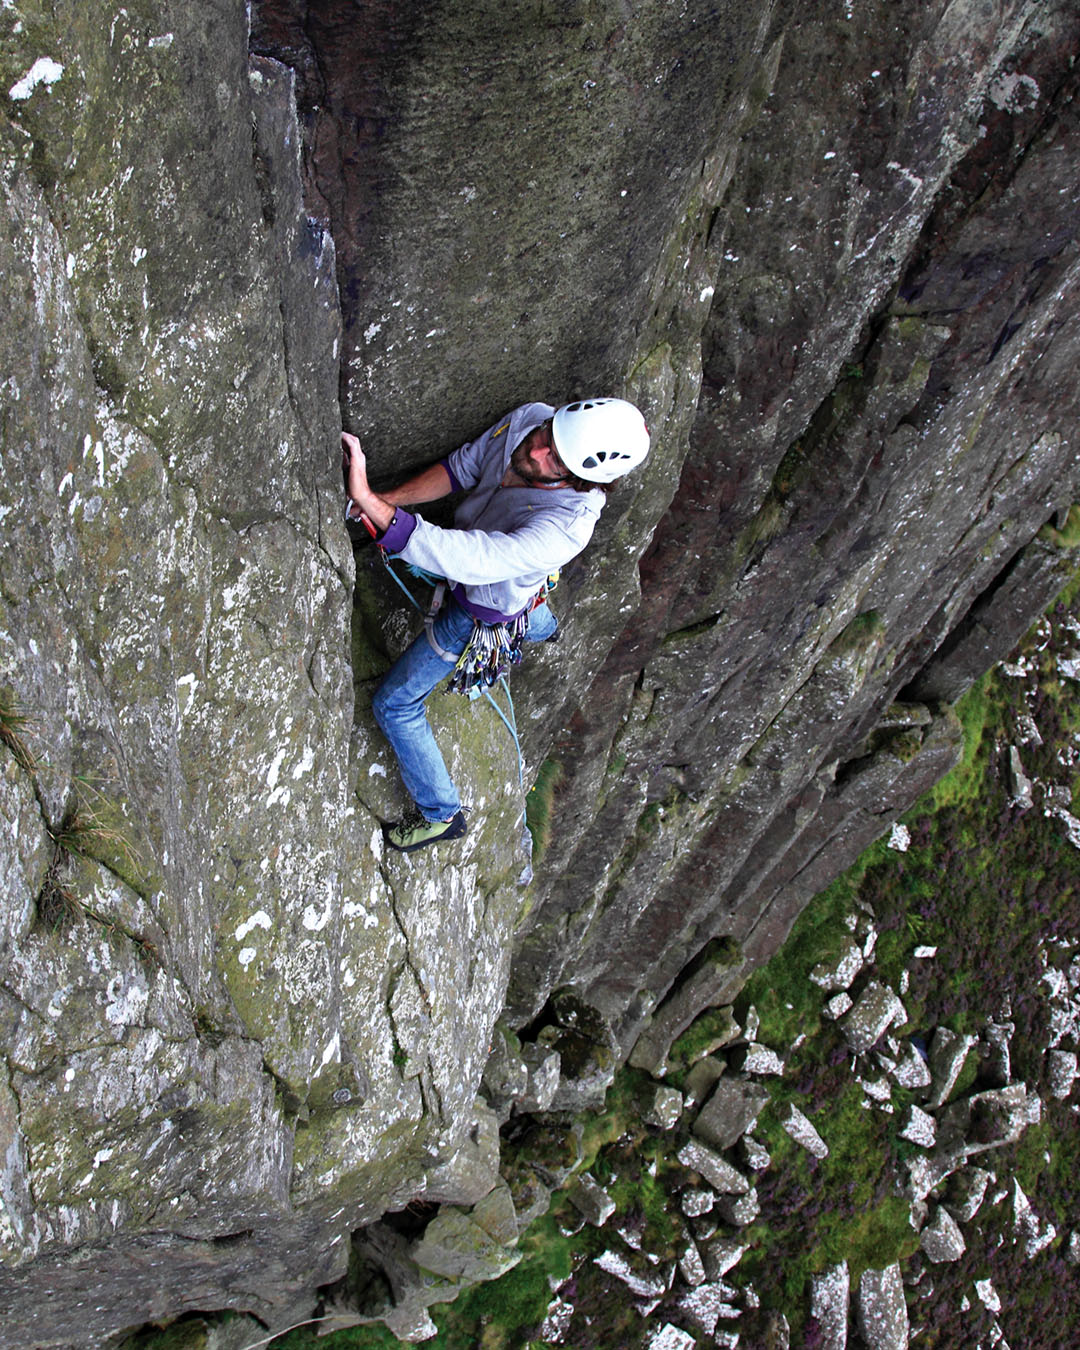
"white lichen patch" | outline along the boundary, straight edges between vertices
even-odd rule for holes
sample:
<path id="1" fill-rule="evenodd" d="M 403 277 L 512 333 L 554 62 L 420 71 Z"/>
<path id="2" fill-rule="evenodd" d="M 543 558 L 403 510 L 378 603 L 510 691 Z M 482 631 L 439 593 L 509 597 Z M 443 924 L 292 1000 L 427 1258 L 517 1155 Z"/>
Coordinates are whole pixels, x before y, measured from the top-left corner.
<path id="1" fill-rule="evenodd" d="M 1006 74 L 1000 76 L 991 83 L 988 93 L 989 100 L 998 110 L 1013 114 L 1025 111 L 1035 106 L 1041 96 L 1038 84 L 1030 75 Z"/>
<path id="2" fill-rule="evenodd" d="M 255 928 L 262 928 L 268 931 L 272 930 L 272 921 L 265 911 L 259 910 L 247 920 L 239 925 L 235 933 L 236 942 L 242 942 Z"/>
<path id="3" fill-rule="evenodd" d="M 14 100 L 21 101 L 29 99 L 36 88 L 42 85 L 49 87 L 61 79 L 65 67 L 48 57 L 42 57 L 37 59 L 23 77 L 10 88 L 9 97 Z"/>

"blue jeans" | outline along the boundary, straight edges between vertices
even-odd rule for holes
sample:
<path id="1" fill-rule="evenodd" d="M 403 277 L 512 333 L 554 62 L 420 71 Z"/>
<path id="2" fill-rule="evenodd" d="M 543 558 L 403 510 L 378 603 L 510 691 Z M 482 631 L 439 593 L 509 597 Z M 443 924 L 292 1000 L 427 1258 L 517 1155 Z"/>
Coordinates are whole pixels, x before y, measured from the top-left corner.
<path id="1" fill-rule="evenodd" d="M 373 697 L 373 714 L 395 753 L 405 787 L 427 820 L 449 820 L 461 809 L 460 797 L 449 775 L 426 716 L 424 705 L 428 694 L 452 672 L 453 665 L 437 655 L 424 632 L 415 639 L 389 671 Z M 439 646 L 456 658 L 463 651 L 475 626 L 472 617 L 448 596 L 434 624 L 434 637 Z M 547 603 L 530 612 L 527 641 L 542 641 L 555 634 L 558 624 Z"/>

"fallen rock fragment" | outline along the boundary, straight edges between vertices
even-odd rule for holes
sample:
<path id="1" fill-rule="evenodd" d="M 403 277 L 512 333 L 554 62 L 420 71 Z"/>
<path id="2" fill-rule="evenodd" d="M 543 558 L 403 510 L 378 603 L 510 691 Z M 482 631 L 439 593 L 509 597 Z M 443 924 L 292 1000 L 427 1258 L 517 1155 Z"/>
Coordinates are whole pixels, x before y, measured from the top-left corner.
<path id="1" fill-rule="evenodd" d="M 645 1343 L 646 1350 L 691 1350 L 695 1343 L 695 1337 L 670 1323 L 665 1323 L 659 1328 L 649 1333 L 648 1337 Z"/>
<path id="2" fill-rule="evenodd" d="M 1052 1095 L 1059 1100 L 1069 1096 L 1077 1076 L 1077 1052 L 1054 1049 L 1049 1052 L 1047 1058 L 1047 1067 L 1049 1087 Z"/>
<path id="3" fill-rule="evenodd" d="M 992 1174 L 983 1169 L 973 1166 L 967 1166 L 958 1170 L 950 1180 L 946 1201 L 949 1211 L 959 1223 L 970 1222 L 982 1205 Z"/>
<path id="4" fill-rule="evenodd" d="M 674 1267 L 673 1263 L 667 1271 L 653 1266 L 641 1253 L 623 1253 L 609 1249 L 594 1259 L 594 1264 L 623 1283 L 638 1298 L 661 1297 L 668 1289 L 670 1274 Z"/>
<path id="5" fill-rule="evenodd" d="M 574 1305 L 558 1296 L 548 1306 L 544 1320 L 541 1324 L 539 1334 L 542 1344 L 557 1345 L 562 1343 L 573 1317 Z"/>
<path id="6" fill-rule="evenodd" d="M 899 1133 L 899 1137 L 926 1148 L 932 1148 L 936 1141 L 936 1125 L 933 1117 L 914 1104 L 910 1104 L 906 1112 Z"/>
<path id="7" fill-rule="evenodd" d="M 681 1297 L 678 1302 L 679 1310 L 708 1336 L 713 1337 L 720 1319 L 733 1320 L 740 1316 L 740 1311 L 731 1300 L 736 1296 L 736 1290 L 721 1281 L 700 1285 Z"/>
<path id="8" fill-rule="evenodd" d="M 657 1086 L 650 1104 L 646 1110 L 643 1117 L 645 1123 L 663 1131 L 669 1131 L 679 1122 L 683 1109 L 683 1095 L 676 1089 L 666 1086 Z"/>
<path id="9" fill-rule="evenodd" d="M 854 1053 L 861 1054 L 869 1050 L 891 1025 L 904 1023 L 908 1018 L 903 1004 L 894 991 L 877 981 L 870 981 L 843 1020 L 841 1027 L 844 1036 Z"/>
<path id="10" fill-rule="evenodd" d="M 966 1249 L 966 1244 L 958 1225 L 944 1206 L 934 1206 L 932 1220 L 920 1233 L 920 1245 L 928 1260 L 936 1264 L 958 1260 Z"/>
<path id="11" fill-rule="evenodd" d="M 692 1110 L 705 1100 L 714 1085 L 724 1074 L 726 1067 L 725 1062 L 713 1056 L 707 1056 L 695 1063 L 684 1080 L 683 1092 L 685 1109 Z"/>
<path id="12" fill-rule="evenodd" d="M 783 1061 L 777 1052 L 766 1046 L 753 1042 L 748 1045 L 742 1065 L 743 1074 L 754 1074 L 762 1076 L 782 1076 L 784 1071 Z"/>
<path id="13" fill-rule="evenodd" d="M 846 1260 L 811 1278 L 810 1305 L 811 1314 L 818 1324 L 818 1343 L 822 1350 L 846 1350 L 849 1314 L 849 1274 Z"/>
<path id="14" fill-rule="evenodd" d="M 591 1176 L 585 1174 L 578 1177 L 568 1191 L 568 1199 L 589 1224 L 595 1227 L 601 1227 L 614 1212 L 617 1204 L 611 1197 Z"/>
<path id="15" fill-rule="evenodd" d="M 1009 747 L 1006 775 L 1010 806 L 1023 812 L 1032 808 L 1034 802 L 1032 781 L 1024 772 L 1018 748 L 1014 745 Z"/>
<path id="16" fill-rule="evenodd" d="M 830 961 L 818 963 L 810 972 L 809 979 L 827 991 L 847 990 L 864 965 L 864 955 L 861 945 L 848 938 L 837 957 Z"/>
<path id="17" fill-rule="evenodd" d="M 682 1192 L 680 1198 L 680 1206 L 682 1213 L 688 1217 L 696 1217 L 708 1213 L 712 1208 L 716 1198 L 715 1194 L 711 1190 L 695 1187 L 689 1187 Z"/>
<path id="18" fill-rule="evenodd" d="M 899 1056 L 890 1072 L 897 1084 L 903 1088 L 914 1090 L 929 1086 L 932 1080 L 930 1070 L 925 1060 L 913 1043 L 909 1041 L 902 1045 Z"/>
<path id="19" fill-rule="evenodd" d="M 963 1068 L 967 1056 L 976 1039 L 969 1035 L 956 1033 L 940 1025 L 936 1030 L 931 1043 L 929 1061 L 932 1083 L 928 1104 L 932 1108 L 942 1105 L 952 1091 Z"/>
<path id="20" fill-rule="evenodd" d="M 744 1162 L 751 1170 L 758 1172 L 766 1170 L 771 1164 L 771 1156 L 767 1148 L 751 1135 L 747 1134 L 739 1141 L 739 1148 Z"/>
<path id="21" fill-rule="evenodd" d="M 905 1350 L 909 1342 L 910 1329 L 900 1264 L 895 1263 L 882 1270 L 866 1270 L 860 1278 L 857 1301 L 859 1330 L 868 1350 Z"/>
<path id="22" fill-rule="evenodd" d="M 720 1079 L 693 1124 L 692 1133 L 719 1150 L 729 1149 L 753 1126 L 760 1112 L 770 1099 L 769 1089 L 741 1077 L 729 1076 Z"/>
<path id="23" fill-rule="evenodd" d="M 744 1227 L 753 1222 L 761 1211 L 756 1190 L 752 1188 L 747 1194 L 738 1196 L 726 1195 L 719 1196 L 713 1211 L 730 1225 L 736 1227 Z"/>
<path id="24" fill-rule="evenodd" d="M 701 1253 L 708 1280 L 715 1282 L 720 1279 L 738 1264 L 746 1250 L 745 1245 L 731 1238 L 718 1237 L 710 1240 L 702 1246 Z"/>
<path id="25" fill-rule="evenodd" d="M 750 1183 L 748 1179 L 715 1151 L 694 1140 L 689 1140 L 678 1152 L 677 1159 L 684 1166 L 700 1174 L 716 1191 L 730 1195 L 745 1195 L 750 1189 Z"/>
<path id="26" fill-rule="evenodd" d="M 1056 1236 L 1056 1228 L 1051 1222 L 1042 1225 L 1028 1198 L 1021 1188 L 1018 1182 L 1014 1180 L 1013 1204 L 1014 1208 L 1014 1228 L 1018 1236 L 1024 1243 L 1025 1256 L 1030 1259 L 1049 1246 Z"/>
<path id="27" fill-rule="evenodd" d="M 831 1020 L 837 1020 L 850 1010 L 853 1005 L 853 1000 L 846 991 L 842 991 L 827 1001 L 823 1008 L 823 1015 Z"/>
<path id="28" fill-rule="evenodd" d="M 828 1147 L 809 1120 L 797 1107 L 790 1103 L 782 1111 L 779 1122 L 784 1131 L 798 1144 L 820 1160 L 829 1155 Z"/>
<path id="29" fill-rule="evenodd" d="M 695 1287 L 704 1283 L 706 1279 L 706 1274 L 703 1262 L 697 1245 L 687 1236 L 687 1243 L 678 1260 L 677 1265 L 680 1276 L 688 1286 Z"/>

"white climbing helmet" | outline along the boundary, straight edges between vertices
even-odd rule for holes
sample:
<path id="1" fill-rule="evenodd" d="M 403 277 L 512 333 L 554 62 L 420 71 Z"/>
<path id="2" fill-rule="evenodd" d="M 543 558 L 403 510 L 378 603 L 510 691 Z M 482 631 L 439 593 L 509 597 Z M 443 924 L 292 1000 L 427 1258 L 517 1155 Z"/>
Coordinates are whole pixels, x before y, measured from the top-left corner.
<path id="1" fill-rule="evenodd" d="M 651 440 L 642 413 L 632 404 L 619 398 L 591 398 L 564 405 L 553 416 L 553 433 L 557 454 L 569 470 L 586 481 L 607 484 L 624 475 L 645 460 Z"/>

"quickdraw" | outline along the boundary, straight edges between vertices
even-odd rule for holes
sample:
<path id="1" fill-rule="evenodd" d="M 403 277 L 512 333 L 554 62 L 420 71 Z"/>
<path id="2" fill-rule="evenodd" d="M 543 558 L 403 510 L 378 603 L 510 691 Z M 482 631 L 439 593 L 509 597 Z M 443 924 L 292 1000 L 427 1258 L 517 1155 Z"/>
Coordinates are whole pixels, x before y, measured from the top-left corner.
<path id="1" fill-rule="evenodd" d="M 473 699 L 505 677 L 513 666 L 519 664 L 523 655 L 522 647 L 528 630 L 528 610 L 509 622 L 490 624 L 475 619 L 473 631 L 453 670 L 447 688 L 447 692 L 456 692 Z"/>

